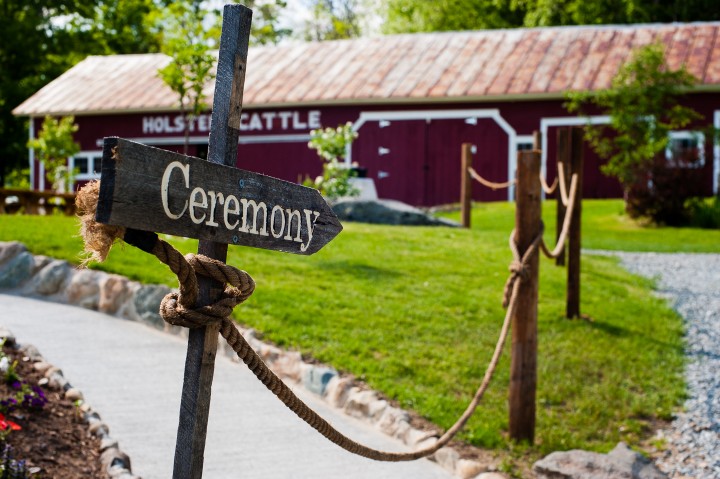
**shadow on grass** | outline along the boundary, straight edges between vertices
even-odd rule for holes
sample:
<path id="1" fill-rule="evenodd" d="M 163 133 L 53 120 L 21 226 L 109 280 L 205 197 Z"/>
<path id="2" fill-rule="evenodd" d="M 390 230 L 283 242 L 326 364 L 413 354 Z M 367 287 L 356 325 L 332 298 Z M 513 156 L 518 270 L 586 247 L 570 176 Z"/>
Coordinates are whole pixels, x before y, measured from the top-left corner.
<path id="1" fill-rule="evenodd" d="M 338 261 L 330 261 L 324 262 L 318 265 L 320 269 L 337 274 L 350 275 L 358 279 L 367 280 L 380 280 L 395 279 L 405 275 L 392 269 L 380 268 L 371 265 L 347 260 L 342 260 Z"/>

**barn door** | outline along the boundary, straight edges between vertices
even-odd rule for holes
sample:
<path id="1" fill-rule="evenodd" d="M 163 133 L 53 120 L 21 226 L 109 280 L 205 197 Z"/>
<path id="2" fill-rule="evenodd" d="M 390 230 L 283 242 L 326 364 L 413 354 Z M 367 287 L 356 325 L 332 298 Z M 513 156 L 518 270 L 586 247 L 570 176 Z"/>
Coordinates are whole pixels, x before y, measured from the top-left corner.
<path id="1" fill-rule="evenodd" d="M 422 120 L 413 120 L 391 121 L 381 120 L 379 121 L 369 121 L 360 128 L 358 138 L 353 144 L 352 159 L 361 167 L 367 169 L 367 176 L 374 180 L 379 197 L 383 199 L 394 199 L 413 205 L 425 205 L 426 145 L 426 122 Z"/>

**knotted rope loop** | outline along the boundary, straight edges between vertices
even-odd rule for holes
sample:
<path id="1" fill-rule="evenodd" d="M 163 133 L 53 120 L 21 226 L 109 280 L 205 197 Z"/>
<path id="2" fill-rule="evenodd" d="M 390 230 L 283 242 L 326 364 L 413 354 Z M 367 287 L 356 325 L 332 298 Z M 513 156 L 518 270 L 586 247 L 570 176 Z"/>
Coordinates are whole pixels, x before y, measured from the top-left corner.
<path id="1" fill-rule="evenodd" d="M 180 291 L 176 293 L 170 293 L 162 301 L 160 307 L 160 314 L 163 319 L 170 324 L 194 329 L 219 322 L 231 315 L 233 308 L 247 299 L 254 291 L 255 283 L 248 273 L 203 255 L 188 254 L 185 258 L 176 251 L 171 253 L 172 261 L 178 269 L 186 273 L 183 278 L 178 274 L 180 282 Z M 195 307 L 198 292 L 196 273 L 228 285 L 215 303 L 207 306 Z M 160 255 L 156 255 L 161 261 L 165 262 Z"/>
<path id="2" fill-rule="evenodd" d="M 513 257 L 509 266 L 510 274 L 506 282 L 503 293 L 503 308 L 507 308 L 510 303 L 516 281 L 519 279 L 522 281 L 528 280 L 530 276 L 530 272 L 529 261 L 531 257 L 537 250 L 542 240 L 544 228 L 544 224 L 540 222 L 540 230 L 538 234 L 521 257 L 519 251 L 515 237 L 517 232 L 513 229 L 509 238 L 509 244 Z"/>

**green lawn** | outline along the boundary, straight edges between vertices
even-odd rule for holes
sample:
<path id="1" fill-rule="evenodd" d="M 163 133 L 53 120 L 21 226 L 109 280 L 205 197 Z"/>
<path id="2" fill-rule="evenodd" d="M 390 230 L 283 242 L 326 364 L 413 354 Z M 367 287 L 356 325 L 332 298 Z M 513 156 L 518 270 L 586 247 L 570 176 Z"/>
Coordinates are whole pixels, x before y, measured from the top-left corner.
<path id="1" fill-rule="evenodd" d="M 512 226 L 513 204 L 475 205 L 473 229 L 390 227 L 348 223 L 338 237 L 316 255 L 306 257 L 231 246 L 228 262 L 249 272 L 258 284 L 254 295 L 235 311 L 237 320 L 262 332 L 267 340 L 294 349 L 362 379 L 372 387 L 445 428 L 450 426 L 464 409 L 478 385 L 496 342 L 504 311 L 499 304 L 511 257 L 506 240 Z M 594 321 L 564 320 L 565 270 L 544 259 L 541 263 L 537 445 L 528 452 L 533 456 L 558 449 L 583 448 L 608 451 L 621 439 L 636 445 L 654 418 L 668 418 L 684 395 L 681 319 L 650 294 L 651 282 L 626 274 L 612 258 L 584 256 L 582 278 L 582 311 Z M 35 253 L 76 261 L 82 245 L 73 219 L 8 216 L 0 217 L 0 241 L 21 240 Z M 507 393 L 509 358 L 506 351 L 491 389 L 461 437 L 477 446 L 507 448 Z M 618 239 L 603 239 L 599 226 L 615 217 L 620 203 L 586 202 L 585 209 L 592 233 L 584 232 L 588 247 L 605 248 L 625 244 L 663 244 L 671 235 L 666 231 L 621 228 Z M 158 261 L 128 246 L 115 248 L 101 268 L 148 282 L 175 284 L 171 275 Z M 195 250 L 196 241 L 175 239 L 171 241 L 185 253 Z M 695 247 L 711 248 L 696 237 Z"/>
<path id="2" fill-rule="evenodd" d="M 622 200 L 584 200 L 583 204 L 582 227 L 582 248 L 630 251 L 682 252 L 720 252 L 720 229 L 680 228 L 671 228 L 640 225 L 625 215 Z M 510 231 L 514 224 L 514 204 L 507 202 L 497 203 L 473 203 L 471 225 L 473 229 L 480 229 L 489 233 L 494 233 Z M 550 243 L 554 243 L 556 201 L 551 200 L 543 203 L 543 217 L 546 227 L 546 238 Z M 460 212 L 455 212 L 442 215 L 456 221 L 460 221 Z"/>

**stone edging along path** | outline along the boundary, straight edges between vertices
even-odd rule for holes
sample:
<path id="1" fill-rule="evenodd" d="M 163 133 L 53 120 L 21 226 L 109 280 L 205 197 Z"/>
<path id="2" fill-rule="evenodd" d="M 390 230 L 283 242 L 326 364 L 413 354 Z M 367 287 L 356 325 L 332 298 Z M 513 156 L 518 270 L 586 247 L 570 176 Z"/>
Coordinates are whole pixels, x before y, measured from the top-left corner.
<path id="1" fill-rule="evenodd" d="M 88 433 L 100 440 L 100 462 L 103 470 L 108 477 L 119 479 L 141 479 L 132 474 L 130 458 L 119 447 L 118 441 L 110 437 L 108 425 L 102 421 L 98 412 L 85 402 L 82 392 L 72 386 L 64 376 L 61 369 L 47 362 L 34 345 L 28 344 L 18 345 L 11 331 L 0 326 L 0 338 L 10 345 L 19 346 L 19 350 L 33 363 L 33 368 L 45 376 L 38 381 L 38 385 L 43 386 L 55 391 L 62 391 L 66 399 L 73 401 L 78 401 L 83 420 L 88 427 Z"/>
<path id="2" fill-rule="evenodd" d="M 187 329 L 164 323 L 158 312 L 161 299 L 172 290 L 165 285 L 144 285 L 121 276 L 88 269 L 76 269 L 67 262 L 29 253 L 23 244 L 16 242 L 0 242 L 0 291 L 4 289 L 27 296 L 88 308 L 113 316 L 143 323 L 158 330 L 186 337 Z M 411 448 L 425 447 L 437 441 L 436 433 L 412 427 L 409 413 L 392 405 L 351 377 L 341 375 L 330 367 L 304 362 L 299 352 L 287 351 L 259 340 L 254 330 L 241 328 L 242 334 L 269 367 L 285 381 L 297 384 L 320 397 L 327 403 L 351 416 L 372 424 L 388 436 L 398 439 Z M 504 477 L 496 473 L 497 465 L 494 461 L 490 464 L 462 458 L 459 452 L 451 447 L 445 447 L 429 457 L 459 478 L 491 479 Z M 218 352 L 236 362 L 240 362 L 236 354 L 224 341 L 220 341 Z"/>

